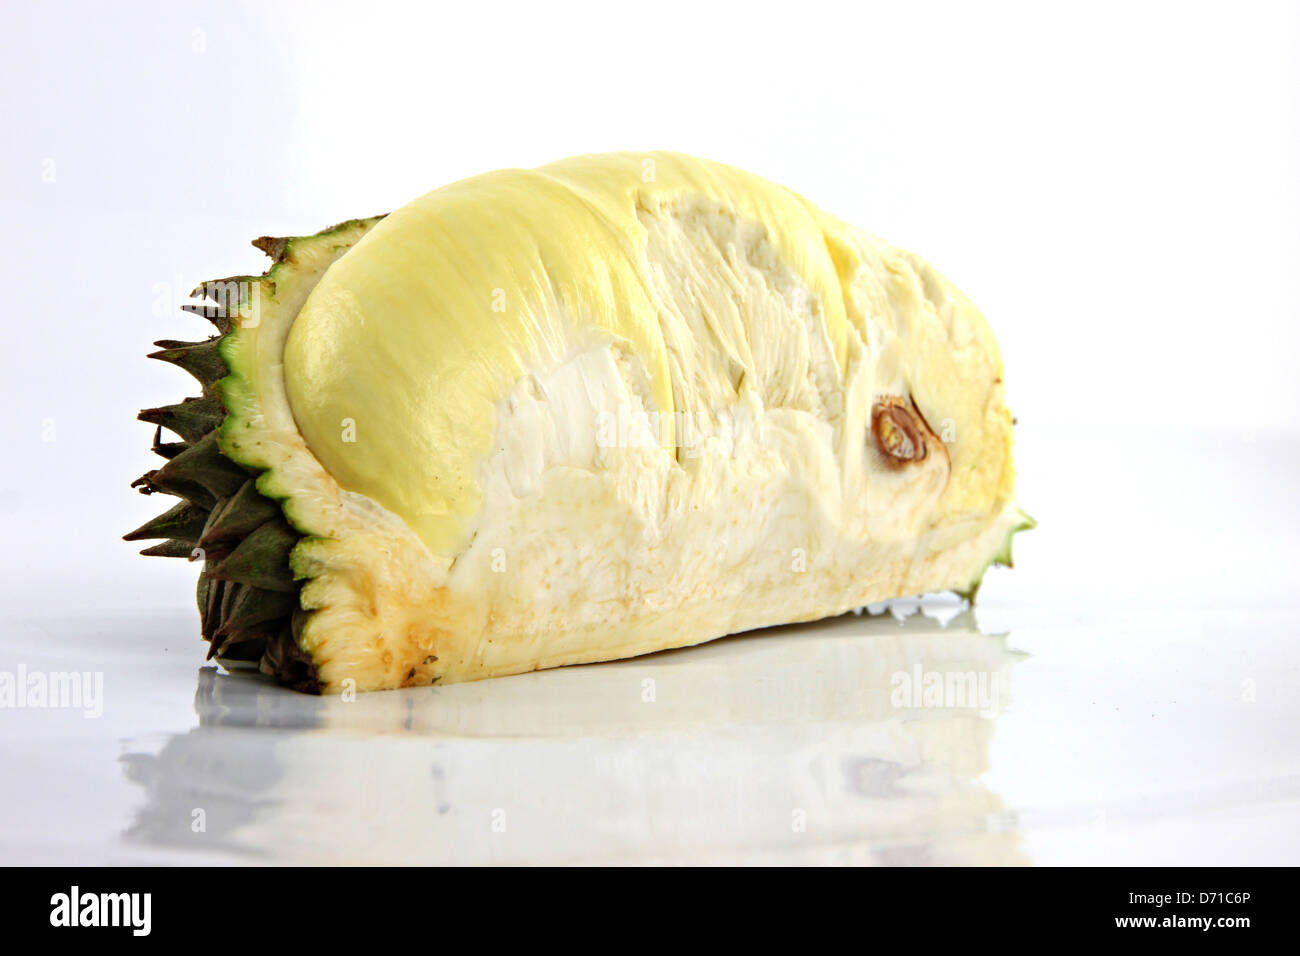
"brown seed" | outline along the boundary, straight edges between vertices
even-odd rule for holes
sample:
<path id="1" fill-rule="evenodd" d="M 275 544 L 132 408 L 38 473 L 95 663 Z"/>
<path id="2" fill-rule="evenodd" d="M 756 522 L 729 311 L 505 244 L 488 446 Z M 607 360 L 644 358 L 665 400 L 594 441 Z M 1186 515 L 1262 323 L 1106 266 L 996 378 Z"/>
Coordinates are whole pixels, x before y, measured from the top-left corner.
<path id="1" fill-rule="evenodd" d="M 909 403 L 902 399 L 890 397 L 877 401 L 872 414 L 872 432 L 879 450 L 892 463 L 899 466 L 911 462 L 924 460 L 928 451 L 923 429 Z"/>

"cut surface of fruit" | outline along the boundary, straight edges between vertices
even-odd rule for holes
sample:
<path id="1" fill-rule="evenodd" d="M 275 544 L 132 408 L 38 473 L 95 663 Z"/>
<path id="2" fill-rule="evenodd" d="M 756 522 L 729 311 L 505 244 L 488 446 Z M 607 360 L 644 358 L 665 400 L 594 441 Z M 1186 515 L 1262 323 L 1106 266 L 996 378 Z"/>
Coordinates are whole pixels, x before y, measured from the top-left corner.
<path id="1" fill-rule="evenodd" d="M 758 627 L 830 616 L 889 598 L 945 589 L 972 596 L 988 565 L 1010 562 L 1009 536 L 1031 523 L 1012 501 L 1011 417 L 1003 401 L 1001 360 L 989 327 L 973 305 L 924 261 L 829 216 L 793 192 L 731 167 L 670 153 L 584 156 L 532 170 L 504 170 L 439 188 L 386 217 L 350 221 L 311 237 L 257 241 L 276 261 L 268 274 L 204 284 L 220 336 L 201 343 L 160 342 L 154 357 L 182 366 L 204 385 L 200 398 L 140 415 L 182 439 L 156 448 L 169 461 L 136 483 L 186 500 L 129 537 L 166 537 L 151 553 L 202 557 L 199 594 L 204 636 L 221 659 L 252 661 L 302 690 L 369 690 L 489 677 L 683 646 Z"/>

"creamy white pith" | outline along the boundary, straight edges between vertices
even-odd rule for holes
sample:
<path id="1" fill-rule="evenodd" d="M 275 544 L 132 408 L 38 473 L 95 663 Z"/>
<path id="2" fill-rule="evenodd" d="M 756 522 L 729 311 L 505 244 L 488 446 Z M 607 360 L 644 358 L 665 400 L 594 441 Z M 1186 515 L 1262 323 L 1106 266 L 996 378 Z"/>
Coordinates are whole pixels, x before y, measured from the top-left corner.
<path id="1" fill-rule="evenodd" d="M 303 635 L 330 690 L 350 676 L 361 689 L 483 677 L 680 646 L 759 626 L 826 616 L 883 598 L 974 584 L 1022 518 L 1010 501 L 1009 417 L 1001 401 L 1000 364 L 990 332 L 972 306 L 922 262 L 809 208 L 790 193 L 785 215 L 824 230 L 813 260 L 793 261 L 780 222 L 762 221 L 692 187 L 666 194 L 641 191 L 614 253 L 637 252 L 597 298 L 633 313 L 627 325 L 584 313 L 583 289 L 568 289 L 552 248 L 512 265 L 522 285 L 483 286 L 482 313 L 446 330 L 446 348 L 496 334 L 510 346 L 493 360 L 490 344 L 473 344 L 460 367 L 446 359 L 422 382 L 397 360 L 386 376 L 353 354 L 358 346 L 330 324 L 341 309 L 379 343 L 371 357 L 410 353 L 442 318 L 384 328 L 385 310 L 411 303 L 390 286 L 407 272 L 439 268 L 427 262 L 389 270 L 381 301 L 369 307 L 354 276 L 366 247 L 300 277 L 301 296 L 239 339 L 259 340 L 265 381 L 281 375 L 284 398 L 261 392 L 277 409 L 252 426 L 278 425 L 272 444 L 286 447 L 266 483 L 288 492 L 286 510 L 299 528 L 319 536 L 299 545 L 294 567 L 308 577 L 303 606 L 316 609 Z M 888 396 L 909 398 L 943 442 L 924 459 L 899 468 L 880 455 L 870 433 L 872 404 Z M 402 442 L 444 481 L 433 496 L 375 486 L 383 505 L 347 479 L 368 467 L 404 467 Z M 431 401 L 455 442 L 440 468 L 438 433 L 398 419 L 405 412 L 428 412 Z M 522 299 L 509 313 L 491 313 L 492 288 Z M 371 260 L 384 251 L 382 226 L 369 238 Z M 756 208 L 785 202 L 772 186 Z M 386 396 L 372 406 L 357 401 L 358 391 Z M 609 228 L 593 210 L 590 234 Z M 584 194 L 581 206 L 597 210 L 603 200 Z M 321 373 L 343 362 L 347 376 Z M 291 406 L 294 434 L 281 421 Z M 408 404 L 402 395 L 428 387 Z"/>

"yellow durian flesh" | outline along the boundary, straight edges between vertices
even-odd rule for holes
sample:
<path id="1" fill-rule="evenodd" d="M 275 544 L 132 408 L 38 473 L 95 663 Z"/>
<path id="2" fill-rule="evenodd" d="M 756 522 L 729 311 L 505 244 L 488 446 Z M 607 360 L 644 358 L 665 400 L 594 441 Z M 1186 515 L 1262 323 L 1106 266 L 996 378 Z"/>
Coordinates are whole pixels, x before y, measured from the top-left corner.
<path id="1" fill-rule="evenodd" d="M 840 222 L 786 189 L 729 167 L 672 153 L 584 156 L 533 170 L 505 170 L 443 187 L 390 214 L 303 285 L 303 303 L 240 336 L 265 336 L 283 345 L 255 350 L 266 377 L 278 370 L 290 415 L 308 456 L 285 464 L 288 482 L 271 479 L 308 538 L 294 554 L 311 617 L 302 635 L 329 690 L 472 679 L 691 644 L 752 627 L 827 616 L 885 598 L 940 589 L 970 590 L 1024 519 L 1011 502 L 1010 416 L 1002 402 L 1001 363 L 992 335 L 976 308 L 923 261 Z M 885 399 L 910 402 L 933 436 L 931 455 L 902 467 L 882 454 L 872 433 L 872 411 Z"/>

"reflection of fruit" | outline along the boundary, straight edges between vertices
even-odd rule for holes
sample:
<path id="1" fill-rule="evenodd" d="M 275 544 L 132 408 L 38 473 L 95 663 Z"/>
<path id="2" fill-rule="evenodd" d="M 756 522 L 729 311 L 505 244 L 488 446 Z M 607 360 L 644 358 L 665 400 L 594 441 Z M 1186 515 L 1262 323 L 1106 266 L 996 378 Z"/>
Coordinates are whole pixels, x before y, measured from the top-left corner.
<path id="1" fill-rule="evenodd" d="M 988 565 L 1009 560 L 1009 536 L 1028 522 L 1012 502 L 1011 419 L 1003 403 L 1001 361 L 987 324 L 967 299 L 921 260 L 835 220 L 791 192 L 729 167 L 672 154 L 582 156 L 533 171 L 505 170 L 438 189 L 386 218 L 351 221 L 311 237 L 257 241 L 276 261 L 268 274 L 204 284 L 221 337 L 193 345 L 165 341 L 156 357 L 185 367 L 204 385 L 202 397 L 141 415 L 183 439 L 154 447 L 168 462 L 136 483 L 186 500 L 128 537 L 168 539 L 145 553 L 204 557 L 198 593 L 205 637 L 222 660 L 249 661 L 304 690 L 374 689 L 467 680 L 683 646 L 763 625 L 823 617 L 890 597 L 948 588 L 972 595 Z"/>
<path id="2" fill-rule="evenodd" d="M 432 864 L 596 862 L 826 862 L 984 864 L 1025 862 L 1005 803 L 984 782 L 997 721 L 973 706 L 898 706 L 892 698 L 900 673 L 984 674 L 999 687 L 998 710 L 1009 705 L 1016 659 L 1004 636 L 980 634 L 967 614 L 942 627 L 931 618 L 849 616 L 596 667 L 565 668 L 509 678 L 345 699 L 285 694 L 266 680 L 229 677 L 203 669 L 194 703 L 198 725 L 161 743 L 150 737 L 128 744 L 123 768 L 143 790 L 127 840 L 142 846 L 298 863 Z M 206 833 L 191 830 L 193 808 L 206 810 Z"/>

